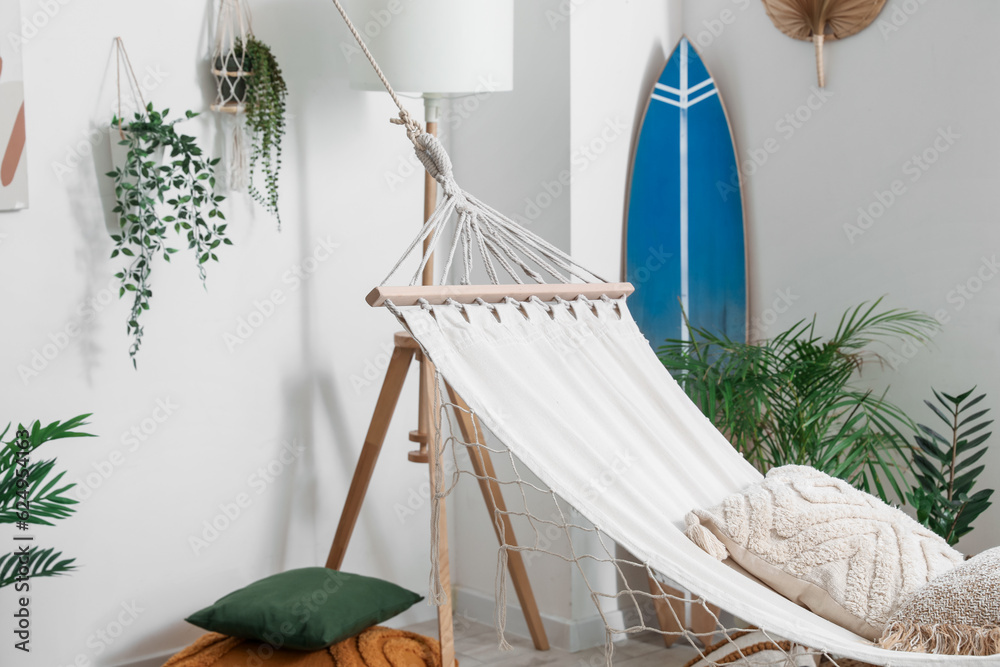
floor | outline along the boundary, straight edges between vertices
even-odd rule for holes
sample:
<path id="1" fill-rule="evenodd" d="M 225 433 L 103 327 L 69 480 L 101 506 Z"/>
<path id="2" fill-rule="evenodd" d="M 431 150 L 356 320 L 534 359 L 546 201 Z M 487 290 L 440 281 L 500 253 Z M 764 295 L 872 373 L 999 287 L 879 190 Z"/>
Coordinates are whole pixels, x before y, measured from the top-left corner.
<path id="1" fill-rule="evenodd" d="M 456 621 L 455 628 L 457 658 L 461 667 L 477 667 L 499 665 L 507 667 L 604 667 L 606 663 L 603 646 L 576 653 L 571 653 L 554 648 L 544 652 L 535 651 L 530 640 L 508 635 L 508 640 L 514 650 L 501 652 L 498 648 L 496 631 L 493 627 L 467 621 L 462 622 Z M 650 633 L 615 644 L 614 667 L 681 667 L 698 654 L 695 648 L 679 643 L 670 649 L 665 649 L 661 636 Z M 434 637 L 438 634 L 436 620 L 407 627 L 407 630 Z"/>

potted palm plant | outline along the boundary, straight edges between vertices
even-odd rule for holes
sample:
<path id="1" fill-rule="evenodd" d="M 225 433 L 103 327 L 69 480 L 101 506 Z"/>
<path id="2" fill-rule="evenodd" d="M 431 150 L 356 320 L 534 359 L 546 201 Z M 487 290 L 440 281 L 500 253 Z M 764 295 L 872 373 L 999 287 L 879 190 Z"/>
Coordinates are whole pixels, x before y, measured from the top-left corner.
<path id="1" fill-rule="evenodd" d="M 27 428 L 19 425 L 9 440 L 4 440 L 10 433 L 10 423 L 0 434 L 0 524 L 16 525 L 22 531 L 31 526 L 52 526 L 54 521 L 64 519 L 72 515 L 78 501 L 69 496 L 76 484 L 62 484 L 65 472 L 56 470 L 56 459 L 39 459 L 35 457 L 39 448 L 46 443 L 58 439 L 93 436 L 76 429 L 86 425 L 89 414 L 84 414 L 64 422 L 57 421 L 43 427 L 37 420 Z M 13 552 L 0 555 L 0 588 L 12 585 L 19 581 L 64 575 L 75 569 L 75 558 L 64 558 L 63 553 L 54 549 L 31 546 L 25 557 Z"/>
<path id="2" fill-rule="evenodd" d="M 881 299 L 846 311 L 833 335 L 825 339 L 816 332 L 816 319 L 799 322 L 773 338 L 755 345 L 733 340 L 691 326 L 689 340 L 671 340 L 659 349 L 659 356 L 690 397 L 747 459 L 762 471 L 786 464 L 808 465 L 849 482 L 890 502 L 886 482 L 899 500 L 905 500 L 913 465 L 905 433 L 916 431 L 916 424 L 888 398 L 887 392 L 876 392 L 860 383 L 860 372 L 866 364 L 880 361 L 877 345 L 892 341 L 924 341 L 939 325 L 935 319 L 914 310 L 880 309 Z"/>

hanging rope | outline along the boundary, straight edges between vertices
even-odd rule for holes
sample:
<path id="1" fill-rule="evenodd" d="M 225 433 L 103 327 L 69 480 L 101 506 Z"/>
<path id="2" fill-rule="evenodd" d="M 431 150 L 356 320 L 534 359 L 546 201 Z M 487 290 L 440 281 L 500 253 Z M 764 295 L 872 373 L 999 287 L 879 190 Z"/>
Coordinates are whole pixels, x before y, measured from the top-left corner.
<path id="1" fill-rule="evenodd" d="M 246 78 L 252 73 L 246 70 L 246 45 L 252 34 L 252 19 L 249 8 L 243 0 L 222 0 L 217 18 L 214 53 L 212 55 L 212 72 L 216 80 L 216 100 L 211 109 L 235 114 L 243 111 L 247 90 Z"/>
<path id="2" fill-rule="evenodd" d="M 446 284 L 459 247 L 463 248 L 461 285 L 471 282 L 474 248 L 478 249 L 489 280 L 495 284 L 501 283 L 498 267 L 516 283 L 523 283 L 525 278 L 536 283 L 545 283 L 544 274 L 561 283 L 583 280 L 587 282 L 608 282 L 603 278 L 581 266 L 566 253 L 462 189 L 454 178 L 452 161 L 437 137 L 424 131 L 405 107 L 343 7 L 340 0 L 332 0 L 358 44 L 399 110 L 398 117 L 390 121 L 405 127 L 417 157 L 428 173 L 440 184 L 443 195 L 441 202 L 406 251 L 380 285 L 385 285 L 420 244 L 429 239 L 418 267 L 409 284 L 416 285 L 437 247 L 444 231 L 453 218 L 457 217 L 440 284 Z"/>
<path id="3" fill-rule="evenodd" d="M 214 50 L 212 56 L 212 71 L 216 84 L 216 98 L 211 110 L 224 113 L 222 124 L 229 136 L 225 146 L 226 183 L 231 191 L 243 191 L 248 184 L 250 167 L 250 146 L 246 136 L 244 111 L 248 90 L 247 80 L 253 73 L 247 69 L 247 42 L 253 34 L 251 10 L 245 0 L 221 0 L 217 19 Z"/>
<path id="4" fill-rule="evenodd" d="M 125 140 L 122 98 L 121 66 L 123 62 L 126 66 L 126 81 L 132 91 L 133 101 L 140 103 L 139 114 L 147 115 L 147 106 L 142 94 L 141 87 L 133 68 L 121 37 L 115 37 L 116 57 L 116 73 L 118 113 L 118 128 L 121 140 Z"/>
<path id="5" fill-rule="evenodd" d="M 347 14 L 340 0 L 333 0 L 333 2 L 359 46 L 392 99 L 399 110 L 398 119 L 393 119 L 389 122 L 402 125 L 406 128 L 408 136 L 418 150 L 421 148 L 416 138 L 422 131 L 420 126 L 405 107 L 387 79 L 382 70 L 371 53 L 361 35 Z"/>

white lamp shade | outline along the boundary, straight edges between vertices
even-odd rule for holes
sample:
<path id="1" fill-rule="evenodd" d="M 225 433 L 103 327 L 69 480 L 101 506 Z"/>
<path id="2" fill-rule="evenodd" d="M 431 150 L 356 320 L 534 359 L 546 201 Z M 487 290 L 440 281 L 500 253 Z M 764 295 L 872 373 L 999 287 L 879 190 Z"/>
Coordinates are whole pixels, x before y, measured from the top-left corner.
<path id="1" fill-rule="evenodd" d="M 447 94 L 510 90 L 513 86 L 513 0 L 350 0 L 344 2 L 345 8 L 394 89 L 400 92 L 427 94 Z M 363 53 L 350 52 L 350 79 L 352 88 L 381 91 L 383 87 Z"/>

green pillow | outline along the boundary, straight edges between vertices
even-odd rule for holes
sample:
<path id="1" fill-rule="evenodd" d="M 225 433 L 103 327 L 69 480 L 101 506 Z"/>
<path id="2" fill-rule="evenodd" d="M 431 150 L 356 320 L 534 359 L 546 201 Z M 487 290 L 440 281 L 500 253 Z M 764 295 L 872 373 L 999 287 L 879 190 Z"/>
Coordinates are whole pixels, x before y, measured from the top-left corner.
<path id="1" fill-rule="evenodd" d="M 267 577 L 221 598 L 214 604 L 191 615 L 187 621 L 201 628 L 234 637 L 266 642 L 277 648 L 316 650 L 329 646 L 399 614 L 423 598 L 419 595 L 383 580 L 317 567 L 293 570 Z"/>

